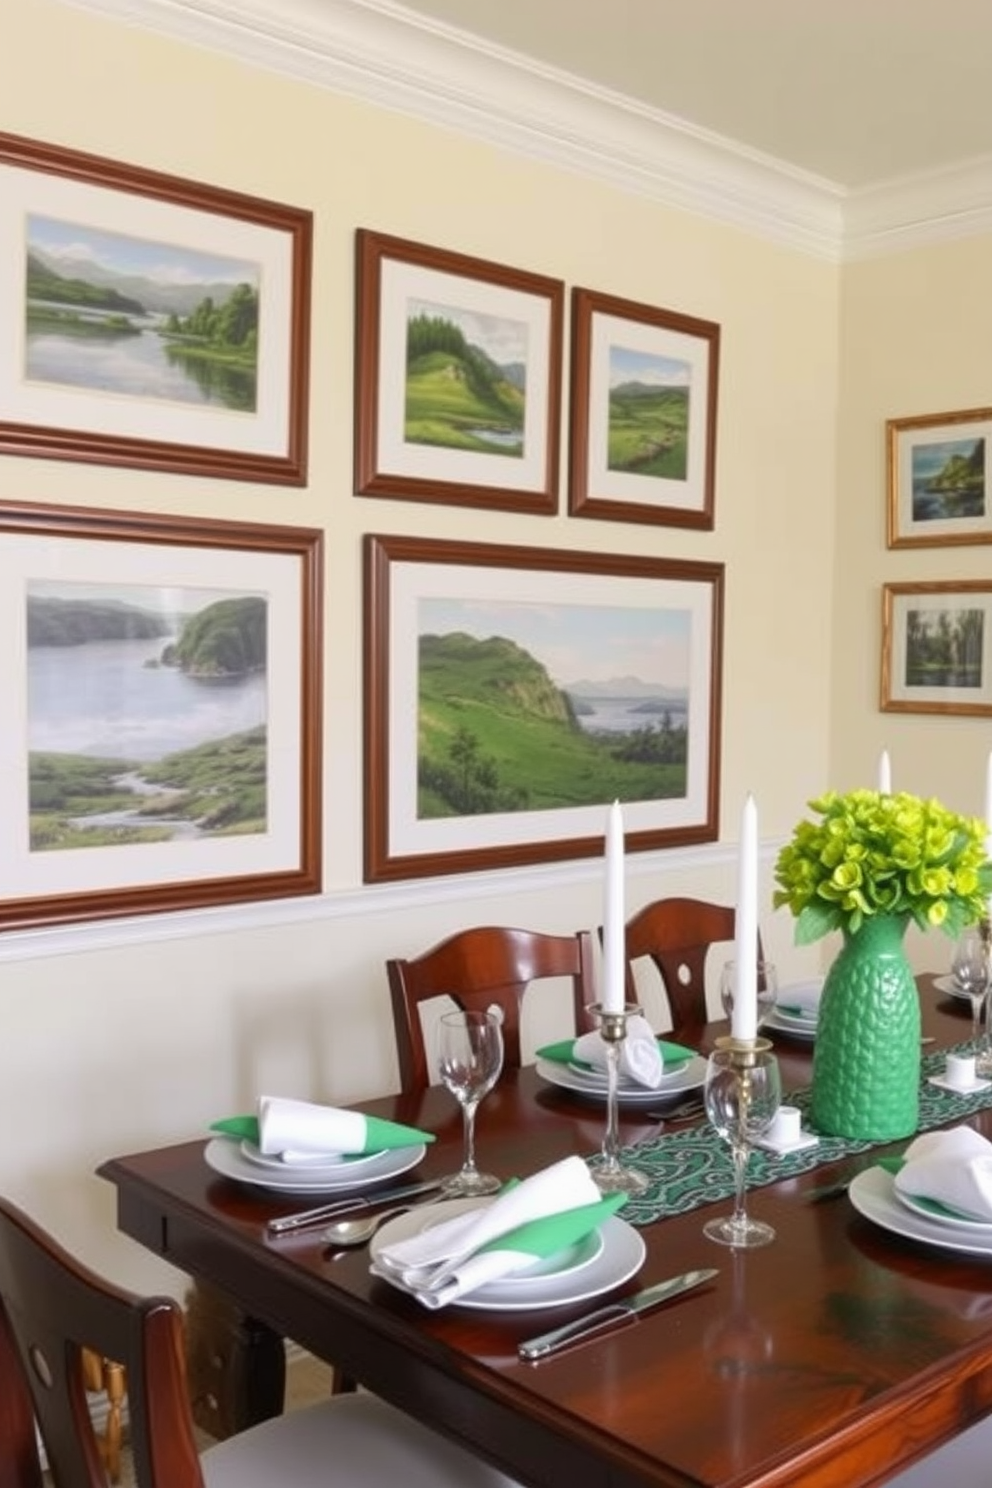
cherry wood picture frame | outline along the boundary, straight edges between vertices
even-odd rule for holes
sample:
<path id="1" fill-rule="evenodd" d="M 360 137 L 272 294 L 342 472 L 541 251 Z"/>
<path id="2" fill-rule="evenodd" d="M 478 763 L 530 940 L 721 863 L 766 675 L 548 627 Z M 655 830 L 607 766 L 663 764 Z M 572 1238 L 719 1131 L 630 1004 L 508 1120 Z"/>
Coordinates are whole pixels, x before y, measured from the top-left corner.
<path id="1" fill-rule="evenodd" d="M 0 453 L 274 484 L 304 485 L 307 478 L 312 215 L 309 211 L 23 137 L 0 135 Z"/>
<path id="2" fill-rule="evenodd" d="M 0 505 L 5 710 L 0 728 L 0 892 L 3 928 L 23 928 L 316 894 L 321 890 L 323 534 L 319 530 L 84 508 L 5 503 Z"/>
<path id="3" fill-rule="evenodd" d="M 452 874 L 600 854 L 608 804 L 618 797 L 623 803 L 629 852 L 715 840 L 718 834 L 724 571 L 723 564 L 369 534 L 365 539 L 364 655 L 365 719 L 365 879 L 369 882 Z"/>
<path id="4" fill-rule="evenodd" d="M 569 511 L 572 516 L 706 530 L 714 528 L 720 328 L 717 323 L 577 287 L 572 293 Z"/>
<path id="5" fill-rule="evenodd" d="M 360 228 L 356 238 L 356 365 L 355 490 L 357 495 L 551 515 L 558 510 L 558 489 L 564 287 L 557 279 Z"/>

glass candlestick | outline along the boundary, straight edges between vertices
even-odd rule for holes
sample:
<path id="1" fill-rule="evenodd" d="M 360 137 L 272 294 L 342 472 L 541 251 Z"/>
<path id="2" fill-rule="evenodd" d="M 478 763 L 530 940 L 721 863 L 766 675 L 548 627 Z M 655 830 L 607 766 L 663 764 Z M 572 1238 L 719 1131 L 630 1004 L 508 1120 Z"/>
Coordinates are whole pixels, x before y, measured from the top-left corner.
<path id="1" fill-rule="evenodd" d="M 600 1192 L 606 1194 L 617 1193 L 638 1194 L 648 1186 L 649 1180 L 645 1174 L 621 1161 L 618 1121 L 618 1088 L 622 1045 L 627 1035 L 628 1019 L 642 1011 L 637 1004 L 626 1004 L 622 1010 L 607 1011 L 600 1002 L 588 1005 L 587 1010 L 597 1023 L 605 1048 L 607 1080 L 607 1113 L 606 1128 L 600 1155 L 589 1161 L 590 1171 Z"/>

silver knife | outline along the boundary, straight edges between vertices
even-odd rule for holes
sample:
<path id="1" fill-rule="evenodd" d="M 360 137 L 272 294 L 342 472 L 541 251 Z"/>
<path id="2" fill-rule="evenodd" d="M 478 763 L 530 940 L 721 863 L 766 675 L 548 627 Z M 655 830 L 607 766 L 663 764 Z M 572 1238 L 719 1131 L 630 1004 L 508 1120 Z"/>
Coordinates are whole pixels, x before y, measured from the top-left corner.
<path id="1" fill-rule="evenodd" d="M 524 1342 L 518 1346 L 519 1357 L 531 1363 L 563 1348 L 622 1322 L 630 1321 L 668 1300 L 709 1280 L 719 1273 L 714 1269 L 697 1269 L 649 1287 L 630 1297 L 599 1308 L 574 1321 Z"/>
<path id="2" fill-rule="evenodd" d="M 303 1228 L 318 1224 L 329 1218 L 379 1205 L 434 1192 L 443 1186 L 444 1179 L 436 1179 L 379 1191 L 363 1196 L 352 1196 L 311 1209 L 270 1220 L 266 1226 L 267 1235 L 276 1237 L 294 1233 Z"/>

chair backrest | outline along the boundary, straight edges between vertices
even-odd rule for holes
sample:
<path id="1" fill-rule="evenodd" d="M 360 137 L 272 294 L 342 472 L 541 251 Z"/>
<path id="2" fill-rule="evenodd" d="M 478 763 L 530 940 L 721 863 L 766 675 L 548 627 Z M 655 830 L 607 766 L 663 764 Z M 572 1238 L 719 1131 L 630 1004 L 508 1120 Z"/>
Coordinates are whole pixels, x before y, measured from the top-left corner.
<path id="1" fill-rule="evenodd" d="M 513 928 L 484 926 L 458 932 L 415 959 L 391 959 L 387 961 L 402 1091 L 419 1091 L 430 1083 L 421 1004 L 446 995 L 460 1008 L 485 1009 L 495 1004 L 502 1010 L 506 1067 L 518 1067 L 521 1061 L 520 1040 L 521 1001 L 531 981 L 547 978 L 571 978 L 576 1032 L 583 1031 L 590 1025 L 584 1008 L 595 998 L 592 939 L 587 930 L 564 936 Z"/>
<path id="2" fill-rule="evenodd" d="M 706 962 L 711 946 L 727 944 L 726 960 L 732 957 L 736 923 L 735 907 L 684 897 L 669 897 L 649 903 L 628 920 L 625 928 L 626 994 L 635 1003 L 638 999 L 633 963 L 643 957 L 650 958 L 659 973 L 668 999 L 674 1035 L 689 1042 L 699 1037 L 708 1019 L 706 987 Z M 762 957 L 759 937 L 758 960 Z"/>
<path id="3" fill-rule="evenodd" d="M 0 1488 L 42 1488 L 34 1419 L 43 1438 L 51 1479 L 57 1488 L 105 1488 L 106 1480 L 90 1418 L 83 1376 L 82 1351 L 85 1346 L 124 1365 L 129 1378 L 129 1429 L 137 1479 L 142 1488 L 204 1488 L 186 1394 L 182 1312 L 174 1300 L 162 1297 L 143 1299 L 105 1282 L 77 1262 L 49 1235 L 13 1205 L 0 1198 Z"/>

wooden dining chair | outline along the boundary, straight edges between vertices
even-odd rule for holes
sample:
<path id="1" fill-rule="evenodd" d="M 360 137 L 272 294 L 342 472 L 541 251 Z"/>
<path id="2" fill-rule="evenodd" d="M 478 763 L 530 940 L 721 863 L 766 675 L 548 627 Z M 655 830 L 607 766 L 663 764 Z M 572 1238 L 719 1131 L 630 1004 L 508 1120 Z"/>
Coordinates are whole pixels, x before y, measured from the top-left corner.
<path id="1" fill-rule="evenodd" d="M 197 1455 L 186 1385 L 181 1309 L 171 1297 L 141 1298 L 103 1280 L 85 1268 L 19 1209 L 0 1197 L 0 1488 L 105 1488 L 106 1482 L 85 1393 L 81 1356 L 84 1346 L 121 1362 L 128 1375 L 129 1437 L 138 1488 L 391 1488 L 402 1481 L 404 1488 L 517 1488 L 514 1481 L 369 1393 L 340 1395 L 252 1427 Z M 43 1480 L 34 1421 L 43 1439 L 49 1477 Z"/>
<path id="2" fill-rule="evenodd" d="M 446 996 L 463 1009 L 485 1009 L 497 1004 L 503 1013 L 504 1058 L 506 1067 L 519 1067 L 521 1060 L 520 1035 L 521 1003 L 531 982 L 549 978 L 571 979 L 574 1023 L 577 1033 L 590 1026 L 585 1008 L 595 998 L 592 939 L 588 931 L 562 935 L 505 927 L 483 926 L 459 931 L 415 959 L 389 959 L 387 964 L 402 1091 L 421 1091 L 430 1081 L 421 1007 L 428 1001 Z"/>
<path id="3" fill-rule="evenodd" d="M 647 958 L 653 963 L 661 979 L 669 1007 L 673 1035 L 689 1043 L 699 1038 L 708 1019 L 705 966 L 713 947 L 723 946 L 726 960 L 733 956 L 736 921 L 735 907 L 687 897 L 667 897 L 647 904 L 627 921 L 625 928 L 626 994 L 631 1002 L 639 1001 L 634 965 L 640 959 Z M 763 959 L 759 935 L 758 960 Z"/>

